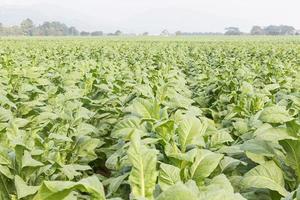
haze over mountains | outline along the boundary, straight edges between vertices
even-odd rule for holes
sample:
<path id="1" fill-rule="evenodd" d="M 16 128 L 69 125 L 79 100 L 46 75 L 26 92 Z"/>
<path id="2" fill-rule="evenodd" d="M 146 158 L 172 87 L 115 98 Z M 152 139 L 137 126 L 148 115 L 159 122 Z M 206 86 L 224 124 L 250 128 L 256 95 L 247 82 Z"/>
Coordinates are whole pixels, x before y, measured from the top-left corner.
<path id="1" fill-rule="evenodd" d="M 152 33 L 160 33 L 164 28 L 173 33 L 178 30 L 189 32 L 223 32 L 225 27 L 232 26 L 240 27 L 241 31 L 249 32 L 253 25 L 258 25 L 263 26 L 272 24 L 276 25 L 285 24 L 293 26 L 300 27 L 300 14 L 297 10 L 297 6 L 289 6 L 292 5 L 300 5 L 300 2 L 293 0 L 279 1 L 281 0 L 268 0 L 264 1 L 256 0 L 249 1 L 231 0 L 212 0 L 208 1 L 198 0 L 154 0 L 150 1 L 144 0 L 111 0 L 107 1 L 101 0 L 80 0 L 76 1 L 70 0 L 32 0 L 1 0 L 0 5 L 0 21 L 6 25 L 14 25 L 18 24 L 24 19 L 29 18 L 33 20 L 37 25 L 45 21 L 59 21 L 68 25 L 77 27 L 80 30 L 92 31 L 97 30 L 101 30 L 105 32 L 113 32 L 116 30 L 121 30 L 128 33 L 132 32 L 137 33 L 141 33 L 145 31 Z"/>
<path id="2" fill-rule="evenodd" d="M 98 13 L 92 13 L 88 14 L 77 10 L 68 9 L 56 5 L 48 4 L 36 4 L 33 6 L 20 5 L 14 6 L 11 5 L 7 6 L 0 6 L 0 22 L 6 25 L 18 25 L 23 19 L 30 18 L 37 24 L 39 24 L 45 21 L 60 21 L 70 26 L 74 26 L 81 30 L 93 31 L 94 30 L 103 30 L 109 32 L 113 32 L 119 29 L 123 30 L 126 32 L 141 32 L 148 31 L 154 33 L 160 33 L 164 28 L 174 32 L 181 29 L 193 31 L 204 30 L 202 31 L 222 32 L 227 25 L 229 26 L 231 20 L 230 18 L 226 24 L 226 18 L 220 19 L 216 16 L 206 13 L 193 13 L 196 11 L 192 11 L 177 9 L 173 9 L 173 12 L 178 14 L 170 15 L 164 11 L 167 8 L 160 8 L 155 11 L 151 10 L 145 10 L 136 14 L 122 17 L 116 19 L 114 11 L 106 15 L 97 16 Z M 189 28 L 186 21 L 192 24 L 199 24 L 199 27 Z M 211 22 L 207 23 L 207 18 L 209 18 Z M 193 17 L 198 14 L 197 18 Z"/>
<path id="3" fill-rule="evenodd" d="M 65 8 L 49 4 L 47 5 L 43 4 L 37 4 L 34 6 L 30 6 L 22 5 L 12 6 L 10 5 L 0 6 L 0 22 L 6 25 L 19 25 L 22 20 L 29 18 L 33 20 L 36 24 L 40 24 L 46 21 L 59 21 L 69 25 L 69 26 L 73 26 L 78 27 L 82 29 L 92 29 L 93 25 L 83 20 L 84 19 L 84 15 L 75 11 L 70 10 Z"/>

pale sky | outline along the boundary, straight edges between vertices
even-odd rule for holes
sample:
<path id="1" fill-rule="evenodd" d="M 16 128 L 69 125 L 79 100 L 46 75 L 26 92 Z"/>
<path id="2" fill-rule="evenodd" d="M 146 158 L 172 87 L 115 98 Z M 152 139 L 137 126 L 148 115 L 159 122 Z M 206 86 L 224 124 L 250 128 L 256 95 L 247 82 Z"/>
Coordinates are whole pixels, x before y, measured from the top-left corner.
<path id="1" fill-rule="evenodd" d="M 259 25 L 263 26 L 272 24 L 277 25 L 284 24 L 291 25 L 300 30 L 300 0 L 105 0 L 4 0 L 0 0 L 0 22 L 7 24 L 16 24 L 22 19 L 27 17 L 32 18 L 37 25 L 44 20 L 55 20 L 63 22 L 69 25 L 75 25 L 78 29 L 90 31 L 97 30 L 101 30 L 105 32 L 113 32 L 118 29 L 124 32 L 131 32 L 140 33 L 146 31 L 153 33 L 158 33 L 165 29 L 174 32 L 178 30 L 189 32 L 223 32 L 225 27 L 232 26 L 237 26 L 243 31 L 249 31 L 253 25 Z"/>

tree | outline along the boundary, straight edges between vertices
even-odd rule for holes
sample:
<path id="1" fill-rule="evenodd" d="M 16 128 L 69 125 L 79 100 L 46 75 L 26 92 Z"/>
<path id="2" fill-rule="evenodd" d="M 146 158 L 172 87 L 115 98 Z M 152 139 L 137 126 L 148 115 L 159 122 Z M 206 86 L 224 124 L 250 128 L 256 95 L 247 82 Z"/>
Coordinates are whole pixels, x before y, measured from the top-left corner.
<path id="1" fill-rule="evenodd" d="M 85 31 L 81 31 L 80 34 L 80 36 L 89 36 L 90 34 L 90 33 Z"/>
<path id="2" fill-rule="evenodd" d="M 224 29 L 226 30 L 225 35 L 241 35 L 242 34 L 238 27 L 228 27 Z"/>
<path id="3" fill-rule="evenodd" d="M 277 26 L 272 25 L 268 26 L 264 28 L 266 35 L 280 35 L 281 33 L 280 28 Z"/>
<path id="4" fill-rule="evenodd" d="M 150 35 L 149 34 L 148 32 L 145 32 L 141 35 L 146 36 Z"/>
<path id="5" fill-rule="evenodd" d="M 80 34 L 78 30 L 73 26 L 69 27 L 66 24 L 56 21 L 51 22 L 47 21 L 40 25 L 36 26 L 34 26 L 34 22 L 30 19 L 26 19 L 21 22 L 19 26 L 4 27 L 0 22 L 0 34 L 3 35 L 16 35 L 37 36 L 66 36 L 70 35 L 74 36 Z M 83 35 L 89 35 L 89 33 L 84 31 Z"/>
<path id="6" fill-rule="evenodd" d="M 118 30 L 113 34 L 117 36 L 118 36 L 122 34 L 123 33 L 119 30 Z"/>
<path id="7" fill-rule="evenodd" d="M 36 28 L 35 33 L 39 35 L 48 36 L 65 36 L 69 35 L 69 29 L 65 24 L 55 21 L 53 22 L 45 22 L 41 25 Z"/>
<path id="8" fill-rule="evenodd" d="M 176 30 L 175 35 L 178 36 L 182 35 L 182 32 L 181 31 L 177 31 Z"/>
<path id="9" fill-rule="evenodd" d="M 268 35 L 295 35 L 297 31 L 296 30 L 293 26 L 283 25 L 278 26 L 274 25 L 270 25 L 263 28 L 262 28 L 258 26 L 253 26 L 252 31 L 251 29 L 251 34 L 255 35 L 259 35 L 263 34 Z"/>
<path id="10" fill-rule="evenodd" d="M 5 35 L 9 35 L 18 36 L 22 35 L 23 33 L 20 27 L 15 25 L 16 26 L 10 26 L 12 27 L 5 28 Z"/>
<path id="11" fill-rule="evenodd" d="M 68 35 L 74 36 L 78 36 L 79 35 L 79 31 L 74 27 L 73 26 L 69 28 L 68 31 Z"/>
<path id="12" fill-rule="evenodd" d="M 261 35 L 265 34 L 264 31 L 264 29 L 259 26 L 253 26 L 250 32 L 251 35 Z"/>
<path id="13" fill-rule="evenodd" d="M 101 31 L 95 31 L 91 33 L 91 36 L 102 36 L 103 34 L 103 32 Z"/>
<path id="14" fill-rule="evenodd" d="M 27 18 L 28 19 L 23 20 L 20 25 L 20 27 L 23 33 L 23 35 L 28 36 L 32 36 L 34 27 L 33 21 L 31 19 Z"/>
<path id="15" fill-rule="evenodd" d="M 280 29 L 281 35 L 292 35 L 296 34 L 296 29 L 292 26 L 284 25 L 280 25 Z"/>
<path id="16" fill-rule="evenodd" d="M 169 33 L 167 29 L 164 29 L 161 33 L 160 35 L 163 36 L 169 36 Z"/>

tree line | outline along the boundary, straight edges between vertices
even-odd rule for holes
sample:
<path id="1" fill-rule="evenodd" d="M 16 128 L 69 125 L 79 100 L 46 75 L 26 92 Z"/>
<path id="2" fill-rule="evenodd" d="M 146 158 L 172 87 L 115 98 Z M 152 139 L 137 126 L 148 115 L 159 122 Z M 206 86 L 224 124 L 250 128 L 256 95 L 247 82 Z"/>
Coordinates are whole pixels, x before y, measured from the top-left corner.
<path id="1" fill-rule="evenodd" d="M 47 21 L 41 24 L 36 26 L 31 19 L 25 19 L 19 25 L 11 26 L 7 27 L 0 23 L 0 36 L 95 36 L 110 35 L 108 36 L 117 35 L 124 35 L 119 29 L 113 33 L 106 33 L 106 34 L 102 31 L 95 31 L 91 32 L 83 31 L 79 31 L 75 26 L 70 26 L 70 27 L 63 23 L 56 21 L 51 22 Z M 185 32 L 177 31 L 174 33 L 170 33 L 165 29 L 159 34 L 163 36 L 174 35 L 224 35 L 261 35 L 300 35 L 300 31 L 295 29 L 293 26 L 283 25 L 275 26 L 277 25 L 270 25 L 265 27 L 257 26 L 253 26 L 249 34 L 241 31 L 238 27 L 229 27 L 225 28 L 225 33 L 217 32 Z M 141 34 L 144 35 L 149 35 L 148 31 Z M 126 34 L 129 35 L 136 35 L 134 34 Z"/>
<path id="2" fill-rule="evenodd" d="M 88 31 L 79 31 L 76 27 L 72 26 L 70 26 L 70 27 L 63 23 L 56 21 L 51 22 L 47 21 L 37 26 L 36 26 L 32 20 L 28 18 L 28 19 L 23 20 L 20 24 L 21 25 L 9 26 L 4 26 L 0 21 L 0 36 L 100 36 L 104 34 L 102 31 L 86 32 Z M 121 34 L 121 31 L 116 31 L 115 33 L 111 33 L 111 35 L 117 35 Z"/>
<path id="3" fill-rule="evenodd" d="M 173 34 L 170 34 L 167 30 L 163 30 L 160 35 L 164 36 L 167 35 L 300 35 L 300 30 L 296 30 L 293 26 L 284 25 L 280 25 L 276 26 L 277 25 L 271 25 L 263 27 L 255 25 L 255 27 L 254 25 L 249 33 L 240 31 L 241 30 L 237 27 L 229 27 L 225 28 L 225 32 L 224 33 L 218 32 L 185 32 L 177 31 Z"/>
<path id="4" fill-rule="evenodd" d="M 251 33 L 244 33 L 240 31 L 238 27 L 229 27 L 225 29 L 225 35 L 241 35 L 245 34 L 258 35 L 298 35 L 300 34 L 300 30 L 296 30 L 293 26 L 283 25 L 275 26 L 277 25 L 271 25 L 263 27 L 259 26 L 255 25 L 257 26 L 253 26 L 250 32 Z"/>

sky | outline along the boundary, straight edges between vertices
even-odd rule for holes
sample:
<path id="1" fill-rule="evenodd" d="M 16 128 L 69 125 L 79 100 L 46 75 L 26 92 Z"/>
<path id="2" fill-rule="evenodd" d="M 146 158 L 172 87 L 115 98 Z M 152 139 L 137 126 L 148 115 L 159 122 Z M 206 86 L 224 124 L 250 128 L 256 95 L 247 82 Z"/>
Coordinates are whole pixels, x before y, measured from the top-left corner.
<path id="1" fill-rule="evenodd" d="M 129 33 L 141 33 L 146 31 L 154 34 L 166 29 L 170 32 L 174 32 L 178 30 L 186 32 L 223 32 L 225 27 L 232 26 L 238 27 L 243 31 L 248 32 L 254 24 L 264 26 L 272 24 L 275 25 L 285 24 L 294 26 L 295 28 L 300 29 L 300 0 L 0 0 L 0 22 L 9 25 L 17 24 L 23 19 L 29 17 L 37 24 L 41 23 L 46 20 L 54 20 L 63 22 L 70 26 L 73 25 L 82 30 L 90 31 L 101 30 L 105 32 L 112 32 L 119 30 Z"/>

